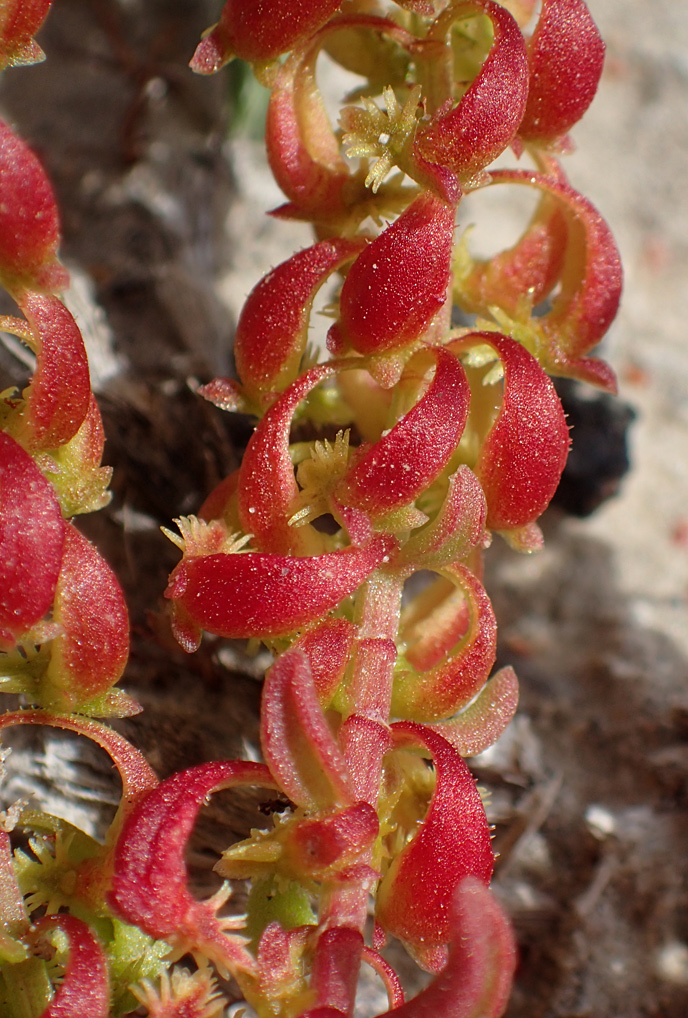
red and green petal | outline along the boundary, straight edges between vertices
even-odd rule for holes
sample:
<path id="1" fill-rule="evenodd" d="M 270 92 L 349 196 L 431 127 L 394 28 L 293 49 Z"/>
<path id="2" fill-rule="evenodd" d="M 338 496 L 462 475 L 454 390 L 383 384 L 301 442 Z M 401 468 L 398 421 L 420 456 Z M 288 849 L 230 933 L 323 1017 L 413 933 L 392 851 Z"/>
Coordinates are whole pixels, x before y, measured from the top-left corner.
<path id="1" fill-rule="evenodd" d="M 308 657 L 298 646 L 283 654 L 267 673 L 263 690 L 261 713 L 261 745 L 265 761 L 284 792 L 296 804 L 310 809 L 352 804 L 353 800 L 350 778 L 343 754 L 327 722 L 319 701 Z"/>
<path id="2" fill-rule="evenodd" d="M 279 214 L 317 221 L 346 218 L 346 207 L 342 191 L 351 178 L 350 170 L 342 155 L 315 79 L 315 65 L 324 40 L 317 35 L 306 48 L 294 52 L 283 64 L 271 92 L 266 121 L 266 144 L 268 160 L 275 180 L 289 201 L 288 205 L 279 209 Z"/>
<path id="3" fill-rule="evenodd" d="M 103 949 L 93 931 L 79 918 L 67 914 L 45 915 L 36 922 L 31 938 L 35 949 L 54 930 L 58 930 L 68 938 L 69 952 L 64 978 L 47 1008 L 42 1013 L 40 1018 L 95 1018 L 107 1018 L 110 1014 L 110 994 L 107 965 Z"/>
<path id="4" fill-rule="evenodd" d="M 474 470 L 481 483 L 488 507 L 487 526 L 496 531 L 517 531 L 534 522 L 548 505 L 556 490 L 568 456 L 569 434 L 563 409 L 552 383 L 535 358 L 519 342 L 498 333 L 473 333 L 450 344 L 457 353 L 479 342 L 486 343 L 497 352 L 504 366 L 504 391 L 501 408 L 482 445 Z"/>
<path id="5" fill-rule="evenodd" d="M 616 316 L 620 301 L 622 286 L 622 271 L 619 253 L 608 225 L 589 201 L 569 186 L 554 164 L 554 173 L 540 174 L 514 170 L 494 171 L 491 184 L 512 183 L 535 187 L 555 199 L 566 218 L 568 230 L 564 260 L 560 274 L 560 289 L 549 312 L 531 322 L 539 359 L 545 369 L 554 374 L 577 378 L 612 392 L 616 392 L 616 380 L 611 368 L 598 359 L 586 356 L 600 341 Z"/>
<path id="6" fill-rule="evenodd" d="M 508 1003 L 517 957 L 516 946 L 509 922 L 494 896 L 481 880 L 469 876 L 460 882 L 450 906 L 449 950 L 446 965 L 426 989 L 411 1000 L 383 1014 L 378 1018 L 427 1018 L 441 1016 L 447 1018 L 501 1018 Z"/>
<path id="7" fill-rule="evenodd" d="M 30 453 L 60 447 L 76 434 L 88 413 L 91 397 L 90 379 L 87 356 L 81 334 L 71 314 L 57 297 L 30 291 L 19 301 L 30 326 L 30 332 L 25 328 L 26 323 L 12 319 L 7 320 L 8 332 L 16 323 L 16 334 L 26 341 L 36 355 L 36 367 L 30 383 L 23 393 L 25 404 L 16 423 L 12 425 L 12 433 Z"/>
<path id="8" fill-rule="evenodd" d="M 354 880 L 372 885 L 379 875 L 364 860 L 370 853 L 379 832 L 379 823 L 376 811 L 368 802 L 361 801 L 349 806 L 326 812 L 320 812 L 312 818 L 303 818 L 291 826 L 285 839 L 285 857 L 291 869 L 305 881 L 317 881 L 343 884 L 348 880 Z"/>
<path id="9" fill-rule="evenodd" d="M 68 524 L 60 574 L 56 588 L 53 620 L 61 626 L 61 633 L 51 642 L 49 663 L 46 676 L 63 709 L 77 709 L 107 691 L 121 676 L 127 661 L 129 648 L 129 620 L 123 593 L 113 572 L 94 546 L 70 524 Z"/>
<path id="10" fill-rule="evenodd" d="M 330 617 L 320 622 L 293 644 L 293 649 L 300 649 L 307 658 L 318 699 L 324 708 L 328 705 L 337 687 L 342 679 L 352 651 L 355 633 L 354 624 L 347 619 Z"/>
<path id="11" fill-rule="evenodd" d="M 95 398 L 91 393 L 88 411 L 78 431 L 70 440 L 46 456 L 45 471 L 49 476 L 60 502 L 63 515 L 68 518 L 72 516 L 97 510 L 108 504 L 111 496 L 107 489 L 112 473 L 112 468 L 101 466 L 105 440 L 102 418 Z"/>
<path id="12" fill-rule="evenodd" d="M 307 340 L 311 309 L 316 292 L 332 273 L 357 255 L 366 244 L 366 239 L 350 240 L 338 238 L 321 242 L 295 254 L 265 276 L 250 293 L 243 307 L 235 335 L 234 352 L 238 374 L 247 396 L 260 404 L 268 396 L 283 390 L 296 378 Z"/>
<path id="13" fill-rule="evenodd" d="M 264 0 L 260 3 L 247 3 L 243 0 L 226 0 L 220 20 L 205 36 L 197 48 L 191 63 L 192 69 L 199 73 L 210 74 L 218 70 L 229 60 L 235 57 L 251 62 L 264 62 L 272 60 L 310 38 L 340 7 L 341 0 L 301 0 L 297 5 L 290 0 Z"/>
<path id="14" fill-rule="evenodd" d="M 478 546 L 485 535 L 487 508 L 483 491 L 475 474 L 467 466 L 462 466 L 448 479 L 446 496 L 435 516 L 425 525 L 412 533 L 401 549 L 396 562 L 403 567 L 412 567 L 416 569 L 431 569 L 464 560 Z"/>
<path id="15" fill-rule="evenodd" d="M 340 230 L 364 219 L 378 204 L 365 188 L 365 172 L 353 173 L 340 151 L 340 141 L 330 122 L 316 80 L 315 70 L 319 52 L 337 32 L 359 29 L 392 39 L 406 50 L 413 51 L 418 41 L 390 19 L 373 15 L 353 14 L 334 18 L 292 54 L 281 67 L 272 88 L 266 119 L 266 149 L 273 176 L 288 200 L 288 204 L 280 207 L 273 214 L 284 217 L 302 219 L 325 225 L 328 230 Z M 443 183 L 445 174 L 435 172 L 431 177 Z"/>
<path id="16" fill-rule="evenodd" d="M 528 90 L 528 67 L 525 41 L 515 20 L 505 8 L 489 0 L 468 0 L 449 5 L 429 29 L 428 39 L 445 39 L 455 22 L 477 14 L 486 14 L 492 23 L 494 34 L 493 45 L 479 72 L 457 105 L 450 99 L 435 112 L 428 125 L 419 129 L 414 145 L 414 154 L 425 162 L 442 166 L 457 174 L 463 185 L 470 185 L 476 176 L 506 148 L 515 136 L 525 110 Z"/>
<path id="17" fill-rule="evenodd" d="M 97 721 L 77 715 L 59 715 L 43 710 L 23 710 L 15 712 L 10 712 L 0 716 L 0 730 L 17 725 L 44 725 L 70 731 L 89 738 L 106 751 L 117 768 L 122 781 L 122 796 L 119 813 L 121 819 L 158 783 L 157 777 L 141 753 L 122 736 L 107 726 Z"/>
<path id="18" fill-rule="evenodd" d="M 321 545 L 318 535 L 312 533 L 312 528 L 289 526 L 298 503 L 299 492 L 290 453 L 290 434 L 293 417 L 299 404 L 315 386 L 334 372 L 337 368 L 324 364 L 308 371 L 292 384 L 261 420 L 248 445 L 241 465 L 238 483 L 238 503 L 239 515 L 244 532 L 252 534 L 253 542 L 260 551 L 282 554 L 304 554 L 320 549 Z"/>
<path id="19" fill-rule="evenodd" d="M 513 247 L 490 258 L 474 262 L 470 271 L 457 288 L 456 299 L 467 312 L 489 314 L 490 307 L 498 307 L 516 318 L 526 300 L 529 313 L 551 293 L 562 273 L 568 238 L 567 218 L 559 201 L 549 194 L 543 193 L 537 208 L 523 235 Z"/>
<path id="20" fill-rule="evenodd" d="M 448 741 L 462 757 L 475 756 L 493 745 L 502 734 L 513 717 L 518 706 L 519 690 L 517 677 L 512 668 L 508 666 L 501 669 L 490 678 L 469 706 L 456 717 L 443 722 L 438 722 L 427 726 Z"/>
<path id="21" fill-rule="evenodd" d="M 33 38 L 45 20 L 51 6 L 52 0 L 4 0 L 0 10 L 0 69 L 10 66 L 24 65 L 38 62 L 44 59 L 44 54 Z"/>

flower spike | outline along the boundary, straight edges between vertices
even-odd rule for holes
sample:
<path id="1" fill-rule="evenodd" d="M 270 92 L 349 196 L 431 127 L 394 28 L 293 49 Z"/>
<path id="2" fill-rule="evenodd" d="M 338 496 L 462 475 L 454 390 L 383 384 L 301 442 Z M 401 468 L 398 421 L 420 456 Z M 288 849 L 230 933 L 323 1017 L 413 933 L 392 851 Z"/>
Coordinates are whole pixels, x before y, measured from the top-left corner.
<path id="1" fill-rule="evenodd" d="M 454 207 L 429 193 L 423 193 L 359 255 L 347 275 L 340 298 L 341 318 L 330 330 L 327 346 L 336 351 L 349 346 L 361 354 L 375 354 L 407 346 L 421 338 L 446 302 L 449 279 L 455 215 Z"/>

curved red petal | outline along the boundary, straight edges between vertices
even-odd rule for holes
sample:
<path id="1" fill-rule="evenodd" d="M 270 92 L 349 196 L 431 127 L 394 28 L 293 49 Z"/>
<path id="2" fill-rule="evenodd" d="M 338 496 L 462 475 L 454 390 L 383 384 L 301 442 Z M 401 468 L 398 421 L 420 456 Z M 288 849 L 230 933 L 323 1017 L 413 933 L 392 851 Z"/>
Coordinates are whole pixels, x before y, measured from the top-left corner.
<path id="1" fill-rule="evenodd" d="M 421 725 L 404 722 L 392 725 L 393 736 L 399 748 L 420 746 L 431 755 L 436 769 L 437 783 L 425 820 L 413 838 L 393 860 L 379 887 L 376 909 L 376 919 L 384 929 L 405 942 L 419 964 L 431 971 L 439 971 L 446 962 L 446 949 L 453 932 L 452 902 L 457 887 L 466 876 L 476 877 L 484 884 L 489 883 L 494 864 L 488 821 L 472 775 L 458 753 L 440 736 Z"/>
<path id="2" fill-rule="evenodd" d="M 351 804 L 354 800 L 347 766 L 340 748 L 328 725 L 319 701 L 308 659 L 303 650 L 293 647 L 281 656 L 267 673 L 263 690 L 261 710 L 261 745 L 265 761 L 286 795 L 297 805 L 322 808 Z"/>
<path id="3" fill-rule="evenodd" d="M 347 275 L 340 297 L 340 321 L 331 331 L 330 344 L 340 345 L 342 340 L 360 353 L 371 354 L 404 347 L 420 338 L 445 304 L 449 282 L 455 219 L 455 208 L 430 193 L 423 193 L 359 255 Z"/>
<path id="4" fill-rule="evenodd" d="M 185 857 L 186 846 L 201 806 L 213 792 L 238 786 L 255 785 L 271 789 L 277 787 L 265 765 L 242 761 L 220 761 L 207 763 L 175 774 L 161 783 L 141 800 L 131 812 L 123 825 L 114 853 L 114 871 L 108 903 L 116 915 L 154 937 L 168 942 L 178 949 L 200 952 L 231 969 L 253 967 L 253 960 L 237 939 L 225 935 L 216 913 L 217 903 L 212 900 L 201 902 L 193 898 L 188 890 Z"/>
<path id="5" fill-rule="evenodd" d="M 26 451 L 6 433 L 0 431 L 0 648 L 10 649 L 21 636 L 43 617 L 52 604 L 60 568 L 65 537 L 65 525 L 54 491 Z"/>
<path id="6" fill-rule="evenodd" d="M 508 1003 L 517 957 L 513 933 L 506 917 L 490 890 L 475 878 L 467 877 L 459 885 L 451 907 L 450 926 L 450 944 L 446 966 L 427 988 L 411 1000 L 383 1014 L 380 1018 L 501 1018 Z"/>
<path id="7" fill-rule="evenodd" d="M 115 683 L 121 676 L 127 661 L 129 649 L 129 620 L 123 593 L 113 572 L 94 546 L 70 524 L 68 524 L 60 574 L 55 593 L 54 621 L 60 625 L 62 632 L 51 642 L 51 654 L 47 672 L 48 681 L 64 694 L 64 707 L 75 709 L 102 693 Z"/>
<path id="8" fill-rule="evenodd" d="M 496 658 L 496 621 L 490 601 L 481 583 L 465 566 L 455 564 L 440 570 L 443 576 L 450 580 L 464 597 L 450 614 L 442 603 L 428 620 L 424 617 L 422 638 L 406 652 L 406 658 L 418 671 L 402 670 L 395 677 L 391 714 L 401 718 L 410 718 L 416 721 L 438 721 L 453 714 L 472 699 L 485 683 Z M 453 630 L 452 623 L 455 616 L 463 622 L 464 612 L 468 616 L 458 639 L 451 637 L 452 645 L 433 666 L 432 661 L 436 658 L 435 633 L 439 639 L 440 654 L 443 649 L 443 638 L 447 629 Z"/>
<path id="9" fill-rule="evenodd" d="M 16 296 L 27 290 L 60 290 L 68 284 L 67 272 L 57 262 L 57 249 L 60 238 L 59 219 L 53 191 L 43 168 L 36 155 L 0 120 L 0 279 L 5 287 Z"/>
<path id="10" fill-rule="evenodd" d="M 234 56 L 247 61 L 269 61 L 290 50 L 313 35 L 340 7 L 341 0 L 301 0 L 297 5 L 291 0 L 264 0 L 260 3 L 247 4 L 244 0 L 226 0 L 219 22 L 199 45 L 191 62 L 192 69 L 200 73 L 211 74 Z"/>
<path id="11" fill-rule="evenodd" d="M 321 365 L 308 371 L 292 384 L 261 420 L 248 445 L 241 465 L 238 483 L 238 505 L 240 518 L 244 531 L 252 535 L 254 543 L 260 551 L 281 554 L 306 554 L 320 549 L 319 535 L 312 533 L 312 527 L 290 527 L 289 522 L 295 510 L 299 492 L 290 453 L 290 433 L 293 416 L 298 405 L 314 387 L 337 369 L 331 365 Z"/>
<path id="12" fill-rule="evenodd" d="M 457 358 L 442 347 L 418 354 L 410 361 L 401 383 L 416 377 L 421 362 L 426 362 L 429 355 L 436 359 L 436 369 L 432 382 L 413 408 L 385 435 L 370 448 L 347 473 L 336 494 L 346 504 L 354 505 L 375 518 L 410 503 L 435 480 L 447 464 L 458 444 L 464 429 L 468 414 L 470 391 L 465 374 Z"/>
<path id="13" fill-rule="evenodd" d="M 450 4 L 439 16 L 429 31 L 428 38 L 445 38 L 453 23 L 477 13 L 484 13 L 490 18 L 494 32 L 493 45 L 478 74 L 456 107 L 450 100 L 436 112 L 427 126 L 419 129 L 414 145 L 415 154 L 430 163 L 439 164 L 458 174 L 462 183 L 468 183 L 507 147 L 516 134 L 525 109 L 528 89 L 528 67 L 525 41 L 515 20 L 505 8 L 490 0 L 467 0 L 467 2 Z"/>
<path id="14" fill-rule="evenodd" d="M 558 396 L 550 380 L 534 357 L 515 340 L 494 332 L 471 333 L 450 345 L 456 350 L 479 341 L 491 345 L 504 364 L 504 394 L 501 408 L 484 442 L 474 469 L 482 485 L 488 506 L 487 527 L 499 531 L 519 529 L 536 520 L 548 505 L 555 492 L 568 455 L 569 434 L 565 416 Z"/>
<path id="15" fill-rule="evenodd" d="M 31 292 L 20 299 L 20 305 L 31 327 L 35 340 L 36 368 L 29 386 L 24 392 L 26 404 L 17 438 L 30 451 L 55 448 L 65 443 L 75 435 L 88 413 L 91 396 L 90 379 L 87 356 L 81 334 L 71 314 L 59 299 L 53 296 Z"/>
<path id="16" fill-rule="evenodd" d="M 110 995 L 107 965 L 103 950 L 96 936 L 83 921 L 70 914 L 45 915 L 35 925 L 32 939 L 36 942 L 52 929 L 58 929 L 68 937 L 69 953 L 64 979 L 47 1008 L 41 1014 L 40 1018 L 93 1018 L 108 1018 L 110 1013 L 109 1004 Z"/>
<path id="17" fill-rule="evenodd" d="M 293 632 L 303 626 L 318 620 L 356 590 L 367 577 L 392 554 L 397 542 L 384 535 L 379 535 L 363 547 L 349 547 L 339 551 L 308 557 L 294 557 L 256 553 L 211 555 L 183 560 L 173 571 L 165 596 L 179 604 L 197 627 L 227 638 L 272 637 Z"/>
<path id="18" fill-rule="evenodd" d="M 290 202 L 272 214 L 319 223 L 346 225 L 351 217 L 361 221 L 374 205 L 364 185 L 365 174 L 354 175 L 340 151 L 340 142 L 331 125 L 316 80 L 315 71 L 318 54 L 332 33 L 353 28 L 363 28 L 389 37 L 411 52 L 418 40 L 391 20 L 380 16 L 357 13 L 335 17 L 283 63 L 272 89 L 266 118 L 266 149 L 273 176 Z"/>
<path id="19" fill-rule="evenodd" d="M 274 269 L 258 283 L 249 295 L 243 307 L 235 335 L 234 349 L 237 371 L 248 396 L 259 401 L 269 393 L 283 390 L 296 378 L 307 339 L 311 308 L 315 294 L 331 273 L 356 256 L 366 244 L 366 239 L 352 240 L 338 238 L 323 241 L 297 253 Z"/>
<path id="20" fill-rule="evenodd" d="M 602 339 L 616 315 L 620 302 L 623 275 L 619 253 L 608 225 L 591 203 L 567 184 L 562 175 L 537 174 L 526 171 L 505 170 L 492 173 L 492 184 L 513 183 L 536 187 L 556 199 L 568 222 L 568 235 L 561 275 L 560 291 L 554 300 L 550 311 L 532 324 L 543 336 L 541 361 L 548 371 L 584 380 L 615 393 L 616 383 L 612 370 L 600 360 L 584 356 Z"/>
<path id="21" fill-rule="evenodd" d="M 528 45 L 530 76 L 527 106 L 518 133 L 524 141 L 552 143 L 568 132 L 583 115 L 594 98 L 603 68 L 605 47 L 584 0 L 544 0 L 537 25 Z"/>

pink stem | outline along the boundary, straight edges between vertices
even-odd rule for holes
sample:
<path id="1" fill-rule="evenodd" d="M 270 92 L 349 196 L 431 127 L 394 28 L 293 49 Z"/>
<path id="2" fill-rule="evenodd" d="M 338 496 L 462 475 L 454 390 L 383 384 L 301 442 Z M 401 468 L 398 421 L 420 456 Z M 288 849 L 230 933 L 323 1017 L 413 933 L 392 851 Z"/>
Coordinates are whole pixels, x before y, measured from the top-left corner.
<path id="1" fill-rule="evenodd" d="M 382 770 L 382 760 L 389 747 L 389 722 L 393 674 L 399 625 L 403 577 L 377 571 L 373 573 L 358 595 L 356 607 L 357 638 L 344 708 L 345 717 L 340 734 L 340 740 L 357 798 L 366 801 L 377 810 Z M 367 857 L 361 858 L 362 876 L 328 888 L 322 896 L 319 923 L 322 932 L 316 948 L 312 984 L 319 1007 L 335 1006 L 344 1014 L 353 1015 L 363 940 L 361 935 L 367 919 L 369 890 L 371 881 L 372 847 Z M 335 981 L 332 976 L 333 971 L 339 973 Z"/>

